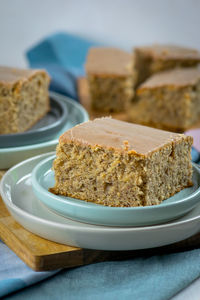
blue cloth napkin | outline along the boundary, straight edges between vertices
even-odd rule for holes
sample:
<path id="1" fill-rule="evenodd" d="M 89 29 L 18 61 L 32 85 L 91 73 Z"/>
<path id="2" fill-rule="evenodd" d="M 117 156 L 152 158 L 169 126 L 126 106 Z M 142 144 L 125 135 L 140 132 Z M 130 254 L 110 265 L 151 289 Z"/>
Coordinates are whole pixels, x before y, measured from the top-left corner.
<path id="1" fill-rule="evenodd" d="M 194 280 L 200 276 L 200 249 L 175 254 L 148 256 L 123 261 L 100 263 L 66 270 L 50 272 L 34 272 L 28 267 L 11 251 L 0 241 L 0 297 L 7 295 L 15 291 L 19 292 L 8 296 L 5 299 L 61 299 L 85 299 L 97 299 L 133 299 L 140 300 L 153 299 L 155 300 L 168 299 L 187 286 Z M 48 37 L 27 52 L 27 56 L 30 66 L 34 68 L 45 68 L 50 74 L 52 78 L 52 82 L 51 89 L 71 97 L 77 100 L 76 83 L 76 77 L 84 75 L 84 69 L 83 67 L 89 46 L 90 47 L 98 44 L 66 33 L 58 33 Z M 193 161 L 198 162 L 200 158 L 199 152 L 193 149 L 192 154 Z M 22 289 L 28 286 L 28 289 Z"/>
<path id="2" fill-rule="evenodd" d="M 26 55 L 29 62 L 30 68 L 43 68 L 47 70 L 51 77 L 52 81 L 51 80 L 50 90 L 52 90 L 73 98 L 73 99 L 78 100 L 77 92 L 76 87 L 76 81 L 77 77 L 84 76 L 85 73 L 84 68 L 84 63 L 85 63 L 88 50 L 91 46 L 101 45 L 96 42 L 90 41 L 70 34 L 64 33 L 58 33 L 50 36 L 46 38 L 37 45 L 31 49 L 27 51 Z"/>
<path id="3" fill-rule="evenodd" d="M 10 250 L 4 243 L 0 241 L 0 298 L 8 294 L 33 284 L 57 273 L 59 270 L 51 272 L 35 272 L 23 263 L 23 261 L 16 256 L 13 251 Z"/>
<path id="4" fill-rule="evenodd" d="M 200 153 L 194 148 L 192 148 L 191 153 L 192 157 L 192 161 L 196 163 L 199 163 L 200 159 Z"/>
<path id="5" fill-rule="evenodd" d="M 147 300 L 151 299 L 156 300 L 164 300 L 169 299 L 185 287 L 194 280 L 200 276 L 200 249 L 180 253 L 164 255 L 150 256 L 141 257 L 129 260 L 98 263 L 86 266 L 61 271 L 57 275 L 50 278 L 26 289 L 21 290 L 5 298 L 8 299 L 27 299 L 31 300 L 48 299 L 57 299 L 62 300 L 66 299 L 83 300 L 98 300 L 107 299 L 111 300 L 124 299 Z M 0 279 L 0 297 L 8 293 L 19 289 L 55 274 L 51 272 L 43 272 L 37 273 L 30 270 L 23 262 L 7 249 L 5 249 L 4 258 L 6 263 L 1 264 Z M 7 280 L 2 280 L 5 276 L 2 272 L 6 272 Z"/>

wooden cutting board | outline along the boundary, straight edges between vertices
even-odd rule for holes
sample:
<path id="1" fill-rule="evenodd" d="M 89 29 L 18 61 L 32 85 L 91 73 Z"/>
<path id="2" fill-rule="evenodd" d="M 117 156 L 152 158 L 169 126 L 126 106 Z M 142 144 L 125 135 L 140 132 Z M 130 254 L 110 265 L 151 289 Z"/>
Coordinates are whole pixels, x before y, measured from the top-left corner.
<path id="1" fill-rule="evenodd" d="M 130 251 L 103 251 L 84 249 L 69 246 L 56 243 L 42 238 L 28 231 L 15 221 L 6 208 L 0 196 L 0 239 L 24 261 L 31 268 L 36 271 L 42 271 L 53 270 L 61 268 L 69 268 L 103 261 L 127 259 L 143 255 L 151 255 L 169 253 L 192 249 L 200 247 L 200 233 L 186 240 L 170 245 L 151 249 Z"/>

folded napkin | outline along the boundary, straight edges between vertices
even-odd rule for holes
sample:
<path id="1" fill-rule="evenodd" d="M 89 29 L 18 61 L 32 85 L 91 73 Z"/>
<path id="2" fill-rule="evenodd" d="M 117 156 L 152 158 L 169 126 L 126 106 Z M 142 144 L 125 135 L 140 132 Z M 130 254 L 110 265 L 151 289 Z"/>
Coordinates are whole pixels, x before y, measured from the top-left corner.
<path id="1" fill-rule="evenodd" d="M 85 73 L 84 68 L 84 63 L 85 63 L 88 50 L 91 46 L 101 45 L 96 42 L 90 41 L 70 34 L 64 33 L 58 33 L 50 36 L 46 38 L 34 47 L 32 49 L 28 50 L 26 54 L 31 68 L 43 68 L 47 70 L 51 77 L 52 81 L 51 80 L 50 90 L 52 90 L 73 98 L 73 99 L 78 100 L 77 92 L 76 87 L 76 81 L 77 77 L 84 76 Z"/>
<path id="2" fill-rule="evenodd" d="M 97 299 L 135 299 L 140 300 L 153 299 L 155 300 L 168 299 L 187 286 L 194 280 L 200 276 L 200 249 L 193 250 L 180 253 L 164 255 L 145 256 L 123 261 L 117 261 L 101 263 L 66 270 L 51 272 L 34 272 L 28 267 L 11 251 L 0 241 L 0 297 L 21 289 L 18 293 L 13 294 L 5 298 L 8 299 L 39 299 L 43 298 L 50 299 Z M 51 89 L 69 96 L 77 100 L 76 83 L 77 76 L 81 76 L 85 73 L 83 67 L 89 47 L 98 44 L 66 33 L 58 33 L 48 37 L 26 53 L 30 66 L 34 68 L 45 68 L 50 74 L 52 78 Z M 198 162 L 200 158 L 198 151 L 194 148 L 192 152 L 193 161 Z M 29 286 L 28 290 L 22 288 Z M 38 285 L 32 285 L 39 281 Z M 50 277 L 47 281 L 43 279 Z M 60 272 L 54 276 L 56 272 Z"/>
<path id="3" fill-rule="evenodd" d="M 100 300 L 104 299 L 115 300 L 128 299 L 147 300 L 151 299 L 156 300 L 162 300 L 169 299 L 193 281 L 200 276 L 200 249 L 180 253 L 164 255 L 150 256 L 140 257 L 129 260 L 98 263 L 86 266 L 61 271 L 57 275 L 50 278 L 26 289 L 21 290 L 5 298 L 8 299 L 27 299 L 32 300 L 45 299 L 52 300 L 56 299 L 93 300 Z M 9 249 L 5 249 L 2 257 L 5 263 L 1 264 L 0 271 L 0 296 L 2 296 L 31 284 L 55 274 L 55 272 L 43 272 L 37 273 L 31 270 L 13 253 Z"/>

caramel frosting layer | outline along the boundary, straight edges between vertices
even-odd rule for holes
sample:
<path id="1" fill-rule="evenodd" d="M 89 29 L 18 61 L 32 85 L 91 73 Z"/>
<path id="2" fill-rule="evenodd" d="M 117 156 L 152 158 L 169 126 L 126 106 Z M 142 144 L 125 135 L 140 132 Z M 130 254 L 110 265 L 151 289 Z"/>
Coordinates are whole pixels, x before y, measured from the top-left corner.
<path id="1" fill-rule="evenodd" d="M 97 47 L 99 48 L 90 48 L 87 59 L 86 66 L 85 64 L 86 72 L 89 73 L 106 75 L 110 74 L 117 75 L 128 75 L 132 73 L 133 71 L 133 58 L 132 54 L 129 53 L 119 49 L 115 48 Z"/>
<path id="2" fill-rule="evenodd" d="M 35 75 L 36 73 L 41 72 L 47 75 L 47 74 L 44 70 L 28 69 L 22 69 L 14 68 L 10 67 L 0 66 L 0 84 L 8 85 L 12 85 L 20 81 L 25 81 L 29 78 Z"/>
<path id="3" fill-rule="evenodd" d="M 138 92 L 143 89 L 155 88 L 165 86 L 175 86 L 179 87 L 192 86 L 196 84 L 200 79 L 200 69 L 196 68 L 185 68 L 183 69 L 175 69 L 158 73 L 152 76 L 148 79 L 139 87 Z"/>
<path id="4" fill-rule="evenodd" d="M 175 59 L 175 60 L 182 59 L 187 59 L 196 60 L 200 62 L 200 52 L 197 50 L 190 48 L 183 47 L 174 45 L 161 45 L 156 44 L 149 46 L 138 47 L 135 49 L 144 53 L 144 54 L 153 58 L 158 58 L 162 60 Z"/>
<path id="5" fill-rule="evenodd" d="M 67 131 L 60 137 L 59 142 L 61 144 L 69 143 L 71 142 L 84 145 L 89 145 L 92 147 L 99 147 L 118 150 L 143 156 L 146 156 L 168 144 L 184 139 L 188 139 L 192 141 L 192 137 L 186 137 L 185 135 L 173 133 L 144 126 L 125 122 L 117 120 L 107 117 L 86 122 L 76 126 L 71 129 Z"/>

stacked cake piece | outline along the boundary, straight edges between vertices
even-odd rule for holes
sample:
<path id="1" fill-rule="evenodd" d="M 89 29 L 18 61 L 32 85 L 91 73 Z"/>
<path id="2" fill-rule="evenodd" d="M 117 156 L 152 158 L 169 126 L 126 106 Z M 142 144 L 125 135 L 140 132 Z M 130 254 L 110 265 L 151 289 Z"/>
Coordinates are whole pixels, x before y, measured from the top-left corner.
<path id="1" fill-rule="evenodd" d="M 182 132 L 194 125 L 200 119 L 200 69 L 197 67 L 200 62 L 200 52 L 194 49 L 171 45 L 151 45 L 153 46 L 136 47 L 131 55 L 119 49 L 107 48 L 92 48 L 89 52 L 86 64 L 86 70 L 91 100 L 91 104 L 94 110 L 102 112 L 102 116 L 106 112 L 126 112 L 127 120 L 137 123 L 168 130 Z"/>
<path id="2" fill-rule="evenodd" d="M 137 72 L 137 86 L 143 82 L 152 75 L 159 72 L 171 69 L 178 68 L 184 68 L 193 67 L 197 66 L 200 61 L 200 52 L 194 49 L 182 47 L 174 45 L 162 45 L 157 44 L 150 46 L 136 47 L 134 50 L 135 60 L 135 64 Z"/>

